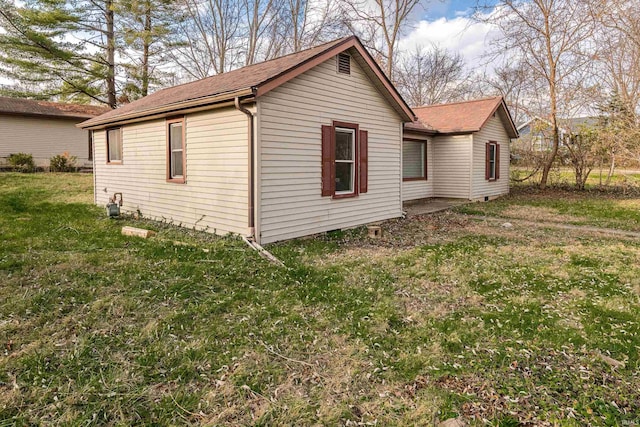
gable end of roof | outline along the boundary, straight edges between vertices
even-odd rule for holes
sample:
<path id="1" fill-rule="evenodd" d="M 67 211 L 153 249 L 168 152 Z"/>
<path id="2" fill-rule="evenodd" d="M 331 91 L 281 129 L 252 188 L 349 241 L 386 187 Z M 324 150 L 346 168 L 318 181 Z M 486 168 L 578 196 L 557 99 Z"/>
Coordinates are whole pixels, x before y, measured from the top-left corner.
<path id="1" fill-rule="evenodd" d="M 189 83 L 161 90 L 103 115 L 83 122 L 78 126 L 87 129 L 99 129 L 118 124 L 149 120 L 152 117 L 160 117 L 169 113 L 183 113 L 195 108 L 215 108 L 215 105 L 240 97 L 247 101 L 261 96 L 345 50 L 354 48 L 362 58 L 368 69 L 366 74 L 373 80 L 376 87 L 403 120 L 408 123 L 415 119 L 414 113 L 356 36 L 350 36 L 302 51 L 252 65 Z"/>

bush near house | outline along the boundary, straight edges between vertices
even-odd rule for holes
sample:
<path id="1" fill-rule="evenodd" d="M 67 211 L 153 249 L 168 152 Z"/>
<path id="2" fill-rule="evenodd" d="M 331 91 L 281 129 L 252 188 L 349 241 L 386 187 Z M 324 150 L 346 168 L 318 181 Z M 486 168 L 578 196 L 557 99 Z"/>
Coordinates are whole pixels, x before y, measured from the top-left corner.
<path id="1" fill-rule="evenodd" d="M 0 174 L 0 425 L 436 425 L 447 418 L 460 417 L 470 425 L 637 425 L 640 420 L 640 239 L 515 225 L 509 228 L 454 212 L 384 222 L 382 239 L 370 240 L 362 228 L 275 244 L 267 248 L 287 264 L 285 269 L 266 262 L 236 237 L 220 237 L 152 222 L 107 219 L 103 208 L 92 205 L 92 176 L 75 174 L 44 175 Z M 582 215 L 587 223 L 604 217 L 603 205 L 586 192 L 574 192 L 580 213 L 547 199 L 534 198 L 544 222 Z M 616 207 L 612 225 L 635 222 L 638 199 L 612 195 L 608 199 Z M 123 224 L 156 229 L 157 236 L 147 240 L 120 235 Z M 503 205 L 495 213 L 515 215 L 531 210 L 522 197 L 513 199 L 513 208 Z"/>
<path id="2" fill-rule="evenodd" d="M 7 158 L 7 163 L 14 168 L 14 170 L 27 173 L 31 172 L 35 172 L 36 166 L 32 155 L 27 153 L 16 153 L 10 154 Z"/>
<path id="3" fill-rule="evenodd" d="M 63 152 L 65 153 L 54 156 L 50 159 L 50 172 L 72 172 L 76 170 L 76 164 L 77 156 L 72 156 L 67 152 Z"/>

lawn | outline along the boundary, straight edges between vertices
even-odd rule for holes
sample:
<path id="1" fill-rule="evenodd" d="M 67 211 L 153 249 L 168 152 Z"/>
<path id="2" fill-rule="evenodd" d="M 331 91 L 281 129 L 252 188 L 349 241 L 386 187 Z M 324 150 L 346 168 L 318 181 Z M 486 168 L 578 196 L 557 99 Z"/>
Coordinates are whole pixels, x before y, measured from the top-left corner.
<path id="1" fill-rule="evenodd" d="M 609 185 L 612 187 L 624 187 L 628 188 L 640 185 L 640 171 L 632 169 L 625 169 L 617 168 L 612 176 Z M 573 168 L 564 166 L 566 167 L 554 167 L 549 174 L 548 183 L 553 186 L 571 186 L 575 185 L 575 172 Z M 608 170 L 606 167 L 602 170 L 596 167 L 589 175 L 586 182 L 586 186 L 591 188 L 606 185 Z M 518 179 L 524 179 L 530 176 L 533 170 L 529 167 L 511 165 L 511 176 Z M 530 179 L 525 182 L 525 186 L 533 182 L 539 183 L 542 173 L 539 169 Z"/>
<path id="2" fill-rule="evenodd" d="M 543 190 L 530 186 L 516 186 L 511 189 L 511 194 L 490 203 L 479 203 L 464 205 L 457 209 L 460 213 L 494 216 L 510 219 L 518 219 L 539 222 L 563 223 L 577 225 L 584 225 L 633 231 L 640 231 L 640 196 L 635 188 L 629 192 L 623 193 L 619 191 L 591 189 L 587 191 L 576 191 L 566 188 L 559 188 Z"/>
<path id="3" fill-rule="evenodd" d="M 631 425 L 640 423 L 640 241 L 522 226 L 504 228 L 457 212 L 385 222 L 383 239 L 370 241 L 361 229 L 270 245 L 268 249 L 285 262 L 286 268 L 270 265 L 234 237 L 220 237 L 144 221 L 107 219 L 103 209 L 91 205 L 91 176 L 0 174 L 0 425 L 427 425 L 456 416 L 473 425 Z M 119 235 L 123 224 L 157 229 L 159 235 L 147 240 Z"/>

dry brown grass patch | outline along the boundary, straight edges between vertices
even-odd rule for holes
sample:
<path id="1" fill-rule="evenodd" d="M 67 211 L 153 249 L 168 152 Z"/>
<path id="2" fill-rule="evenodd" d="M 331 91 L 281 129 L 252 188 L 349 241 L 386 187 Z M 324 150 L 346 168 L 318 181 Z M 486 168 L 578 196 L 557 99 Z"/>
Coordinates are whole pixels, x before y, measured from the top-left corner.
<path id="1" fill-rule="evenodd" d="M 501 212 L 501 216 L 539 222 L 559 222 L 563 223 L 568 222 L 582 222 L 587 220 L 587 218 L 574 216 L 566 214 L 561 214 L 555 209 L 543 207 L 527 206 L 513 205 L 508 207 Z"/>

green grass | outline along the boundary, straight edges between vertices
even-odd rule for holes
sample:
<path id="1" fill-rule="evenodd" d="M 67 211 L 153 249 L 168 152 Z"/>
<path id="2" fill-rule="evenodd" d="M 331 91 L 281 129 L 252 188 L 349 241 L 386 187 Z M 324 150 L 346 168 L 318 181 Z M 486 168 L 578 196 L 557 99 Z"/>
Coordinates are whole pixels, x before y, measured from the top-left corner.
<path id="1" fill-rule="evenodd" d="M 637 187 L 640 183 L 640 172 L 635 170 L 627 170 L 618 168 L 611 177 L 609 187 Z M 575 186 L 575 171 L 569 167 L 556 167 L 550 171 L 548 182 L 552 186 Z M 606 185 L 608 169 L 604 168 L 603 170 L 595 169 L 590 173 L 585 184 L 587 188 L 595 188 Z M 511 176 L 520 179 L 524 179 L 530 176 L 532 169 L 516 165 L 511 165 Z M 523 183 L 528 186 L 532 182 L 536 183 L 540 181 L 542 172 L 538 171 L 528 180 Z"/>
<path id="2" fill-rule="evenodd" d="M 542 190 L 529 186 L 515 186 L 509 195 L 487 203 L 480 203 L 465 205 L 456 209 L 460 213 L 494 216 L 508 218 L 530 220 L 538 222 L 558 222 L 579 225 L 584 225 L 633 231 L 640 231 L 640 196 L 635 192 L 627 194 L 611 191 L 599 191 L 595 189 L 588 191 L 573 191 L 568 189 L 552 188 Z"/>
<path id="3" fill-rule="evenodd" d="M 149 221 L 107 220 L 104 209 L 91 205 L 91 176 L 70 174 L 0 174 L 0 425 L 299 425 L 365 423 L 384 425 L 431 425 L 435 421 L 459 415 L 472 424 L 512 425 L 550 421 L 562 425 L 617 425 L 640 422 L 640 241 L 569 235 L 561 231 L 492 227 L 453 213 L 384 223 L 385 238 L 371 242 L 361 229 L 275 244 L 268 248 L 288 265 L 284 269 L 265 262 L 235 237 L 219 237 Z M 147 240 L 120 235 L 123 224 L 155 229 L 159 235 Z M 624 364 L 613 368 L 609 357 Z"/>

